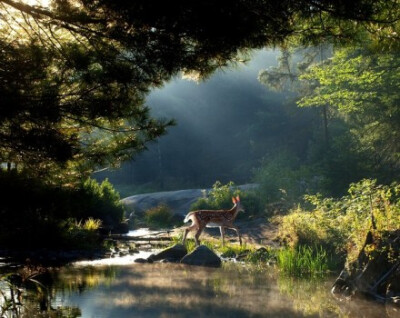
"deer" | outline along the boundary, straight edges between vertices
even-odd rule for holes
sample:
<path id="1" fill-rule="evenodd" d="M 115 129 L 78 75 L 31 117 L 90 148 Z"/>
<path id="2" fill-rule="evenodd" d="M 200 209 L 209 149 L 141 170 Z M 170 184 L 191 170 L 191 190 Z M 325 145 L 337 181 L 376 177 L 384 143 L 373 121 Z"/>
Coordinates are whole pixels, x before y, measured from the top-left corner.
<path id="1" fill-rule="evenodd" d="M 241 204 L 239 195 L 231 198 L 234 205 L 230 210 L 202 210 L 192 211 L 187 214 L 184 220 L 184 223 L 188 223 L 190 219 L 192 221 L 191 225 L 185 228 L 182 242 L 184 245 L 188 232 L 196 230 L 194 237 L 195 238 L 196 246 L 200 245 L 199 237 L 206 226 L 207 227 L 219 227 L 221 235 L 222 245 L 224 247 L 224 241 L 225 229 L 231 229 L 235 230 L 238 236 L 239 240 L 240 246 L 242 245 L 242 241 L 240 233 L 237 227 L 233 224 L 239 212 L 244 210 Z"/>

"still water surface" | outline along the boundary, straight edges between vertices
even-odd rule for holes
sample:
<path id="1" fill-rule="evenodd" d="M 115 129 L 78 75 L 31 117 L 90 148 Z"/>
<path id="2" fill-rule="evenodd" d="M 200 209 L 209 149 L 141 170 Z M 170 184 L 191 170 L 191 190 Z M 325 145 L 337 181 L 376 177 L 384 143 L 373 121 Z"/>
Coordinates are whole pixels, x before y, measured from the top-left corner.
<path id="1" fill-rule="evenodd" d="M 3 317 L 82 317 L 86 318 L 137 317 L 316 317 L 369 317 L 373 318 L 400 317 L 398 310 L 362 300 L 352 301 L 339 301 L 332 297 L 329 291 L 333 279 L 321 281 L 296 280 L 279 276 L 274 270 L 261 271 L 235 264 L 229 264 L 220 269 L 172 264 L 147 264 L 97 265 L 80 263 L 53 271 L 51 275 L 41 279 L 41 286 L 33 283 L 22 293 L 22 302 L 17 315 L 3 313 Z M 2 284 L 0 288 L 2 292 L 0 303 L 4 307 L 6 297 L 10 297 L 7 284 Z"/>

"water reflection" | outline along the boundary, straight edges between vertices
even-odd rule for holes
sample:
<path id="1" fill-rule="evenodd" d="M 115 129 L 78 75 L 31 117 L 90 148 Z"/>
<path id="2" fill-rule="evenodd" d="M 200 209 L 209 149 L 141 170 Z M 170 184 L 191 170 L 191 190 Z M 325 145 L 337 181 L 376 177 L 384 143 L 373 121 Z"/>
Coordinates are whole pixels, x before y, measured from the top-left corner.
<path id="1" fill-rule="evenodd" d="M 156 316 L 171 317 L 186 317 L 190 316 L 201 317 L 222 317 L 228 315 L 232 317 L 260 317 L 268 313 L 276 317 L 298 316 L 290 307 L 277 301 L 273 295 L 277 292 L 271 284 L 266 284 L 265 280 L 254 279 L 254 275 L 249 273 L 217 269 L 210 269 L 167 264 L 152 264 L 118 268 L 118 273 L 110 285 L 102 284 L 102 288 L 94 288 L 81 294 L 73 293 L 65 296 L 61 305 L 75 304 L 81 308 L 85 317 L 152 317 Z"/>
<path id="2" fill-rule="evenodd" d="M 122 317 L 380 317 L 396 317 L 397 311 L 386 311 L 385 307 L 361 301 L 353 302 L 339 302 L 332 297 L 329 292 L 331 281 L 317 282 L 284 278 L 276 278 L 276 273 L 255 271 L 236 265 L 220 269 L 184 266 L 177 264 L 135 264 L 127 266 L 113 266 L 91 267 L 73 266 L 54 271 L 50 275 L 41 277 L 40 289 L 33 284 L 21 284 L 22 297 L 18 312 L 12 312 L 12 308 L 0 315 L 6 317 L 94 317 L 99 318 Z M 3 279 L 0 289 L 10 299 L 10 293 L 5 292 L 12 286 Z M 3 309 L 7 303 L 4 298 L 0 303 Z"/>

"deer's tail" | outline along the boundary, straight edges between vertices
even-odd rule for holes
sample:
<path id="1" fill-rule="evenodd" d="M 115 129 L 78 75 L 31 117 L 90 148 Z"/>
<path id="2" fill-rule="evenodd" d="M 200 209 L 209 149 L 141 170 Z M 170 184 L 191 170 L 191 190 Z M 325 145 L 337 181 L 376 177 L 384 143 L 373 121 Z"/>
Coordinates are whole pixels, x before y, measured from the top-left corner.
<path id="1" fill-rule="evenodd" d="M 186 223 L 190 221 L 188 220 L 192 220 L 192 217 L 194 212 L 191 212 L 187 214 L 183 222 Z"/>

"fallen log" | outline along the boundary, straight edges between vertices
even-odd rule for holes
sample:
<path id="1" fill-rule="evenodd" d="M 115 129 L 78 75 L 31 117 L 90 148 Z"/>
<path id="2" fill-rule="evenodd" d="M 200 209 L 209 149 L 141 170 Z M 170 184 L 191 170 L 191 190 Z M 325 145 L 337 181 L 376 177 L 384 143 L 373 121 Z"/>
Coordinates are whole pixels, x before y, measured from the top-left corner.
<path id="1" fill-rule="evenodd" d="M 131 236 L 125 236 L 121 235 L 121 236 L 115 235 L 108 236 L 109 240 L 110 239 L 122 241 L 143 241 L 147 242 L 160 241 L 172 241 L 173 239 L 172 237 L 164 236 L 156 237 L 150 236 L 152 237 L 138 236 L 139 237 Z"/>

